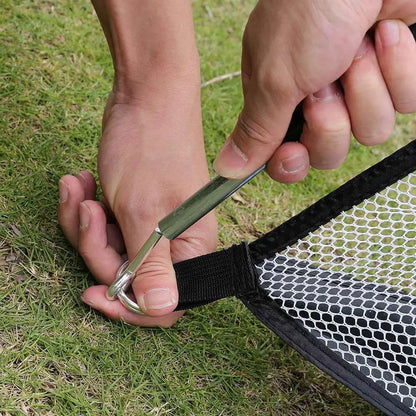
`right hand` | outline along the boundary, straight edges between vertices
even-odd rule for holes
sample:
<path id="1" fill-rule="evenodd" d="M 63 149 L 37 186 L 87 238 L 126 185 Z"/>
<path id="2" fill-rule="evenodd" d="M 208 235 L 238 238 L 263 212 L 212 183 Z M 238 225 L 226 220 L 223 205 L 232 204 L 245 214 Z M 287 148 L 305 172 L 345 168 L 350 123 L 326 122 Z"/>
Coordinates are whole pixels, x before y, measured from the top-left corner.
<path id="1" fill-rule="evenodd" d="M 268 160 L 267 171 L 274 179 L 287 183 L 299 181 L 307 174 L 310 165 L 319 169 L 331 169 L 340 165 L 347 154 L 351 131 L 361 144 L 372 145 L 384 142 L 390 135 L 395 125 L 395 110 L 403 113 L 416 112 L 416 43 L 407 26 L 416 21 L 416 2 L 412 0 L 295 0 L 259 0 L 248 21 L 243 39 L 242 72 L 244 106 L 235 128 L 214 164 L 217 173 L 230 178 L 240 178 L 246 176 Z M 305 124 L 301 142 L 281 144 L 294 109 L 303 100 Z M 369 31 L 375 28 L 374 43 Z"/>

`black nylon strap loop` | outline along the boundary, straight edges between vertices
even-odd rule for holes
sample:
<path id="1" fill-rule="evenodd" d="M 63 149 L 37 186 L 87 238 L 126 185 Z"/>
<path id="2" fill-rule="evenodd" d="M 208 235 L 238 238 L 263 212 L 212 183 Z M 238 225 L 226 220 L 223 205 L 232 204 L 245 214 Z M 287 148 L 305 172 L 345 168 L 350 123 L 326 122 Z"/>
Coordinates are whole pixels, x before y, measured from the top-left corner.
<path id="1" fill-rule="evenodd" d="M 241 244 L 233 246 L 228 249 L 179 263 L 174 265 L 178 284 L 178 289 L 180 297 L 178 306 L 175 310 L 182 310 L 203 305 L 222 298 L 234 296 L 239 297 L 249 297 L 253 294 L 257 294 L 257 286 L 251 264 L 251 260 L 246 242 Z"/>

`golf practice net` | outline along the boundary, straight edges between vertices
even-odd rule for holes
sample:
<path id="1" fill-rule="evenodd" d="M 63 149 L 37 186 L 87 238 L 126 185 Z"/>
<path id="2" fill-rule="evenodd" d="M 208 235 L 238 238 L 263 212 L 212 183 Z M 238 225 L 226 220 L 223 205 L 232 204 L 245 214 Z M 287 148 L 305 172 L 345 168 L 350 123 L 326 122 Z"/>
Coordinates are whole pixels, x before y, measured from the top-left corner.
<path id="1" fill-rule="evenodd" d="M 412 410 L 416 410 L 416 283 L 415 275 L 416 255 L 416 176 L 413 172 L 405 178 L 338 216 L 283 251 L 255 265 L 260 287 L 290 316 L 297 320 L 328 348 L 336 352 L 340 357 Z"/>
<path id="2" fill-rule="evenodd" d="M 305 358 L 364 398 L 387 415 L 416 415 L 416 140 L 357 176 L 291 219 L 252 243 L 243 243 L 225 250 L 179 263 L 175 265 L 179 292 L 179 310 L 205 304 L 229 296 L 237 296 L 256 317 Z M 302 129 L 302 111 L 300 107 L 295 111 L 286 139 L 290 141 L 299 139 Z M 416 24 L 411 29 L 416 39 Z"/>
<path id="3" fill-rule="evenodd" d="M 239 297 L 255 316 L 307 359 L 389 415 L 416 415 L 416 168 L 416 140 L 348 182 L 305 210 L 251 244 L 241 244 L 219 252 L 175 264 L 180 298 L 179 310 L 204 304 L 224 297 L 233 296 Z"/>

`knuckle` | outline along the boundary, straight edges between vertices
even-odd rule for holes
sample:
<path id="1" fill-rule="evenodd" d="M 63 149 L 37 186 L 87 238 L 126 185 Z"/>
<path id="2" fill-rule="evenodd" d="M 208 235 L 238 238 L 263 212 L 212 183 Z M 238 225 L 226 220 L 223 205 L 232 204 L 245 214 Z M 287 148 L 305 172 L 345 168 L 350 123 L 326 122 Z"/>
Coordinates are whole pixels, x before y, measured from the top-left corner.
<path id="1" fill-rule="evenodd" d="M 139 204 L 136 199 L 119 197 L 121 198 L 116 198 L 114 202 L 114 211 L 119 218 L 128 218 L 134 215 L 135 211 L 137 213 L 138 207 L 139 209 Z"/>
<path id="2" fill-rule="evenodd" d="M 408 99 L 403 99 L 395 100 L 395 108 L 399 113 L 404 114 L 408 114 L 416 112 L 416 99 L 412 98 Z"/>
<path id="3" fill-rule="evenodd" d="M 331 138 L 336 137 L 344 137 L 345 135 L 350 133 L 351 128 L 349 120 L 345 118 L 341 119 L 328 121 L 320 120 L 316 120 L 313 122 L 308 122 L 308 128 L 315 133 L 323 136 Z"/>
<path id="4" fill-rule="evenodd" d="M 164 203 L 159 195 L 152 196 L 152 195 L 147 194 L 144 196 L 132 196 L 127 198 L 123 197 L 117 198 L 114 202 L 114 206 L 113 211 L 118 221 L 121 225 L 136 224 L 145 224 L 152 227 L 156 225 L 156 223 L 165 213 L 160 211 Z"/>
<path id="5" fill-rule="evenodd" d="M 159 257 L 159 255 L 156 259 L 154 256 L 151 260 L 147 260 L 143 262 L 138 271 L 136 277 L 135 282 L 137 282 L 137 286 L 142 285 L 145 281 L 146 286 L 155 282 L 156 285 L 159 285 L 166 281 L 170 282 L 173 278 L 174 273 L 171 262 L 169 257 Z M 135 286 L 135 290 L 139 289 Z"/>
<path id="6" fill-rule="evenodd" d="M 251 117 L 246 116 L 243 112 L 238 118 L 237 124 L 237 128 L 240 134 L 240 138 L 246 141 L 253 141 L 261 145 L 270 145 L 273 141 L 273 137 L 271 133 L 263 126 L 264 124 L 255 120 Z"/>
<path id="7" fill-rule="evenodd" d="M 301 83 L 299 83 L 297 77 L 300 76 L 299 71 L 294 71 L 294 67 L 296 64 L 292 57 L 288 53 L 288 58 L 285 62 L 280 59 L 269 59 L 254 71 L 252 78 L 257 90 L 261 92 L 264 95 L 276 100 L 281 100 L 282 98 L 286 100 L 291 101 L 298 91 L 299 92 Z M 279 67 L 279 71 L 275 69 Z"/>
<path id="8" fill-rule="evenodd" d="M 172 255 L 176 257 L 177 254 L 179 258 L 181 250 L 182 252 L 185 246 L 186 250 L 186 257 L 192 258 L 203 255 L 211 253 L 217 249 L 219 242 L 217 235 L 212 235 L 208 234 L 206 235 L 202 235 L 199 237 L 188 237 L 180 242 L 185 244 L 179 249 L 176 246 L 172 247 Z"/>
<path id="9" fill-rule="evenodd" d="M 281 90 L 280 81 L 276 71 L 270 70 L 265 70 L 257 74 L 257 84 L 262 92 L 267 95 L 276 93 L 276 92 Z M 273 68 L 276 66 L 272 65 L 269 67 Z"/>

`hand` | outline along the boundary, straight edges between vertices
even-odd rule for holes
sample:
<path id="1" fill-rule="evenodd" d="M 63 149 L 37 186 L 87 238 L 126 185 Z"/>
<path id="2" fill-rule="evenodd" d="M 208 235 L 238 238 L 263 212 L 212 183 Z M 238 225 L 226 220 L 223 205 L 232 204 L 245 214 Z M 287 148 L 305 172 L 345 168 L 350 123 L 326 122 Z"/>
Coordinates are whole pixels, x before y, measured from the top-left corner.
<path id="1" fill-rule="evenodd" d="M 203 149 L 202 135 L 198 102 L 197 98 L 187 103 L 188 114 L 175 108 L 163 108 L 156 115 L 132 105 L 108 104 L 99 157 L 99 172 L 107 207 L 95 201 L 95 182 L 90 172 L 82 172 L 77 176 L 66 175 L 60 180 L 61 202 L 59 206 L 59 221 L 66 236 L 79 251 L 88 267 L 100 285 L 87 289 L 83 295 L 84 301 L 110 318 L 144 326 L 170 326 L 183 314 L 178 312 L 171 313 L 177 304 L 178 296 L 172 263 L 212 252 L 216 247 L 216 224 L 213 215 L 207 216 L 172 242 L 163 238 L 150 254 L 139 270 L 133 285 L 133 291 L 139 305 L 148 316 L 140 316 L 129 311 L 118 301 L 109 301 L 106 297 L 106 290 L 113 280 L 126 252 L 131 259 L 156 226 L 158 221 L 209 180 Z"/>
<path id="2" fill-rule="evenodd" d="M 358 2 L 351 0 L 335 1 L 329 0 L 316 1 L 302 0 L 291 2 L 280 0 L 259 0 L 247 24 L 243 40 L 242 73 L 244 106 L 235 128 L 214 164 L 217 173 L 232 178 L 244 177 L 268 160 L 267 172 L 276 180 L 288 183 L 300 180 L 307 174 L 310 165 L 320 169 L 331 169 L 340 165 L 347 154 L 351 131 L 361 144 L 372 145 L 384 142 L 390 135 L 395 125 L 395 110 L 404 113 L 416 111 L 416 45 L 407 25 L 416 22 L 416 3 L 412 0 L 369 0 Z M 294 109 L 303 100 L 305 123 L 301 143 L 281 143 Z"/>
<path id="3" fill-rule="evenodd" d="M 163 238 L 151 252 L 138 271 L 132 287 L 135 298 L 147 317 L 129 311 L 118 301 L 109 301 L 106 296 L 107 287 L 112 283 L 126 255 L 131 260 L 156 226 L 159 221 L 209 180 L 203 144 L 200 98 L 200 78 L 199 61 L 193 34 L 192 13 L 189 2 L 182 0 L 173 3 L 157 0 L 141 2 L 139 7 L 135 0 L 94 0 L 94 4 L 106 35 L 115 65 L 115 83 L 103 116 L 103 132 L 98 159 L 99 177 L 105 200 L 105 206 L 95 201 L 96 185 L 90 172 L 80 172 L 77 176 L 65 175 L 60 182 L 59 222 L 65 234 L 74 247 L 78 249 L 87 266 L 100 284 L 86 290 L 83 295 L 84 301 L 110 318 L 141 326 L 172 326 L 183 312 L 172 312 L 178 303 L 178 293 L 172 263 L 214 251 L 217 245 L 216 224 L 213 214 L 206 216 L 172 242 Z"/>

